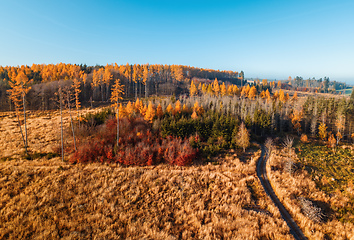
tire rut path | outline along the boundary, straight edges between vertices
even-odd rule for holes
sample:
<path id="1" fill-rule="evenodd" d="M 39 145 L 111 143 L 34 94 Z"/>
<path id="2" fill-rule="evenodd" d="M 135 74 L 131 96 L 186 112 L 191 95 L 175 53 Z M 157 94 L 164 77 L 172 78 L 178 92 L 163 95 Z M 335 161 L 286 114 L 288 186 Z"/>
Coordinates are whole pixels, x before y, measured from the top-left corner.
<path id="1" fill-rule="evenodd" d="M 290 233 L 293 235 L 296 240 L 300 240 L 307 239 L 303 233 L 284 206 L 276 195 L 273 189 L 267 176 L 266 167 L 266 163 L 268 159 L 268 157 L 265 150 L 265 148 L 262 144 L 262 151 L 261 156 L 257 164 L 257 175 L 260 180 L 263 187 L 268 196 L 269 196 L 279 210 L 283 219 L 285 220 L 287 224 L 290 229 Z"/>

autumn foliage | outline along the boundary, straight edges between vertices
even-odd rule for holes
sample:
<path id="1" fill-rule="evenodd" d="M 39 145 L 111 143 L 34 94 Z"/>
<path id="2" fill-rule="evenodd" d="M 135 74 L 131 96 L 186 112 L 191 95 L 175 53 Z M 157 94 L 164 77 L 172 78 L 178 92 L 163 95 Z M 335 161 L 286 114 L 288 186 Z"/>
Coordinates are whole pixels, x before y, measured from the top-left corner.
<path id="1" fill-rule="evenodd" d="M 115 144 L 117 127 L 117 123 L 116 119 L 110 119 L 103 125 L 98 133 L 90 140 L 86 142 L 83 141 L 76 151 L 69 160 L 74 163 L 82 163 L 95 162 L 120 163 L 126 165 L 139 165 L 137 166 L 153 165 L 161 163 L 168 163 L 172 165 L 184 166 L 189 164 L 197 157 L 197 150 L 192 148 L 188 142 L 176 137 L 161 138 L 158 132 L 153 132 L 148 122 L 141 118 L 124 118 L 120 120 L 120 128 L 121 136 L 119 140 L 119 147 L 117 148 Z"/>

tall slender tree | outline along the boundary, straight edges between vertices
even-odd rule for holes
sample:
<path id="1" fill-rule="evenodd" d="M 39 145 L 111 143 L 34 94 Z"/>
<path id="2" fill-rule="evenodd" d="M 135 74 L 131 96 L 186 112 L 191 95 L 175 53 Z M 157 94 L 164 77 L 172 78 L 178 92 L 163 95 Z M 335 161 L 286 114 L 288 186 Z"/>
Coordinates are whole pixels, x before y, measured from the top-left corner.
<path id="1" fill-rule="evenodd" d="M 117 124 L 117 144 L 116 142 L 117 148 L 119 145 L 119 100 L 122 99 L 122 95 L 124 92 L 124 85 L 121 85 L 120 80 L 121 79 L 117 79 L 116 78 L 115 83 L 112 89 L 111 96 L 111 101 L 115 106 L 116 110 Z"/>
<path id="2" fill-rule="evenodd" d="M 9 82 L 10 87 L 12 88 L 7 91 L 10 93 L 10 97 L 13 102 L 15 106 L 18 123 L 24 144 L 24 146 L 26 154 L 27 154 L 28 142 L 27 135 L 26 114 L 26 95 L 31 88 L 29 85 L 32 81 L 32 78 L 30 81 L 24 72 L 20 71 L 16 74 L 18 75 L 13 74 L 10 81 Z M 24 127 L 25 135 L 23 135 L 23 134 L 20 122 L 19 113 L 19 112 L 22 106 L 23 110 L 24 120 Z"/>

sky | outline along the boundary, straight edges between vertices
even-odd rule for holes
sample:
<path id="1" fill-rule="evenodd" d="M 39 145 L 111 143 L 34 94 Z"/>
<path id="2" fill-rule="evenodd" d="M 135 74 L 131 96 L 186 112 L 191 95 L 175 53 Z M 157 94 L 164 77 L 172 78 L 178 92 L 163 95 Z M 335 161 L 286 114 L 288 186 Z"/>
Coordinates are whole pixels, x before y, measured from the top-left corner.
<path id="1" fill-rule="evenodd" d="M 139 1 L 135 0 L 119 1 L 64 0 L 58 1 L 0 0 L 1 11 L 0 16 L 0 65 L 7 66 L 59 63 L 85 64 L 89 65 L 124 64 L 178 64 L 204 68 L 239 71 L 244 70 L 246 78 L 286 79 L 290 77 L 301 76 L 305 79 L 314 77 L 319 78 L 327 76 L 330 80 L 343 81 L 354 85 L 354 0 L 235 0 L 229 1 L 189 0 L 175 1 L 169 0 Z"/>

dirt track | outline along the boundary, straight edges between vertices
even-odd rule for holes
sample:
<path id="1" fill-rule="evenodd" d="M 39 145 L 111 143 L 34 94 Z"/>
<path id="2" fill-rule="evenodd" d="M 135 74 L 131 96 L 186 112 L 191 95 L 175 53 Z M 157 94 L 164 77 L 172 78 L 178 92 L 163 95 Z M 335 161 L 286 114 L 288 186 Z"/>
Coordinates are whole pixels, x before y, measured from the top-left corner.
<path id="1" fill-rule="evenodd" d="M 307 239 L 301 230 L 295 222 L 291 216 L 280 201 L 278 197 L 276 195 L 268 179 L 266 169 L 266 163 L 268 158 L 264 146 L 262 146 L 262 152 L 257 165 L 257 175 L 264 189 L 267 194 L 278 208 L 283 218 L 286 222 L 289 228 L 290 228 L 290 232 L 294 237 L 294 238 L 298 240 Z"/>

